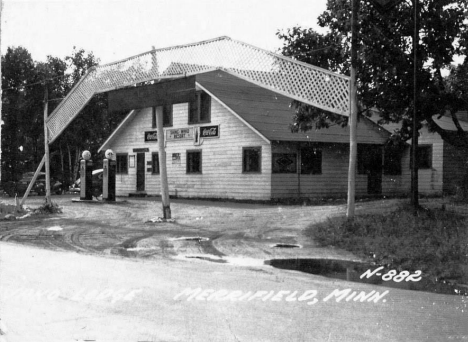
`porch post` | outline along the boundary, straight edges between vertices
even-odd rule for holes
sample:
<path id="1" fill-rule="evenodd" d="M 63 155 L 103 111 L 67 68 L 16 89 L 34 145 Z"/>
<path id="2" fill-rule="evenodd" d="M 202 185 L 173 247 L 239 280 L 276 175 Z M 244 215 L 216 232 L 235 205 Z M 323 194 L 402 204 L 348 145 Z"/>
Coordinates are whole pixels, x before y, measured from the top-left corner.
<path id="1" fill-rule="evenodd" d="M 160 180 L 161 188 L 161 195 L 163 214 L 164 219 L 171 219 L 171 212 L 170 205 L 168 184 L 167 175 L 166 157 L 165 148 L 165 139 L 163 127 L 163 107 L 159 105 L 156 109 L 157 138 L 158 139 L 159 155 Z"/>
<path id="2" fill-rule="evenodd" d="M 45 171 L 46 175 L 45 179 L 46 185 L 45 183 L 46 193 L 46 203 L 50 205 L 51 204 L 50 173 L 50 158 L 49 149 L 47 121 L 48 115 L 48 88 L 47 81 L 45 81 L 45 85 L 44 106 L 44 135 L 45 157 Z"/>

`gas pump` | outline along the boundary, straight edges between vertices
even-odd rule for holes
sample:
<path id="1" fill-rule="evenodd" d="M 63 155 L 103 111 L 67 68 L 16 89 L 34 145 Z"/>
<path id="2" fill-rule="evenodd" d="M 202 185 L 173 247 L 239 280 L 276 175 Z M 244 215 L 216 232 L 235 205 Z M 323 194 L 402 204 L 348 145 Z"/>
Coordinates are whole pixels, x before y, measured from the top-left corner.
<path id="1" fill-rule="evenodd" d="M 92 200 L 93 189 L 92 178 L 92 174 L 93 164 L 91 158 L 91 153 L 87 150 L 82 153 L 82 158 L 83 158 L 80 162 L 80 200 Z"/>
<path id="2" fill-rule="evenodd" d="M 105 153 L 105 158 L 103 161 L 103 200 L 108 201 L 115 201 L 115 192 L 116 170 L 116 162 L 114 159 L 114 154 L 112 150 L 108 149 Z"/>

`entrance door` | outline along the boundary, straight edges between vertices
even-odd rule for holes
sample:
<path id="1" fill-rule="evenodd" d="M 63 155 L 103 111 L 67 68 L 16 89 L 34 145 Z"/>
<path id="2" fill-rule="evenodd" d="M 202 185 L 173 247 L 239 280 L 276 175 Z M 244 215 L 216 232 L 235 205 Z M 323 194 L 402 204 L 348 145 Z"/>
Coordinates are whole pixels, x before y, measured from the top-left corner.
<path id="1" fill-rule="evenodd" d="M 367 188 L 367 193 L 377 195 L 382 193 L 382 159 L 383 155 L 381 146 L 375 145 L 358 145 L 358 166 L 360 169 L 360 174 L 365 173 L 368 175 Z"/>
<path id="2" fill-rule="evenodd" d="M 137 153 L 137 160 L 136 181 L 136 191 L 145 191 L 145 153 Z"/>

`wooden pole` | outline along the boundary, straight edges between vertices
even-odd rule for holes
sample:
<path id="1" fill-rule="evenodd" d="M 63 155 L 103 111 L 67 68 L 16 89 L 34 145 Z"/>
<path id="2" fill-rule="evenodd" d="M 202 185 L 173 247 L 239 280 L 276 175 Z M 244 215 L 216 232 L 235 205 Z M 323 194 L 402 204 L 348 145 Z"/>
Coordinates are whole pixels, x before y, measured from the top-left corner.
<path id="1" fill-rule="evenodd" d="M 416 211 L 419 206 L 418 179 L 418 166 L 417 162 L 418 142 L 417 116 L 418 98 L 418 84 L 417 80 L 418 70 L 418 56 L 419 34 L 418 11 L 418 0 L 413 0 L 414 14 L 414 24 L 413 47 L 414 58 L 413 62 L 414 66 L 414 80 L 413 89 L 414 93 L 413 104 L 414 102 L 413 111 L 412 143 L 411 153 L 412 155 L 411 180 L 411 204 Z"/>
<path id="2" fill-rule="evenodd" d="M 1 139 L 2 118 L 2 92 L 1 87 L 2 81 L 1 83 L 2 78 L 1 71 L 1 57 L 0 60 L 0 185 L 1 183 L 2 175 L 1 169 L 2 171 L 1 162 L 2 158 Z M 0 0 L 0 52 L 1 50 L 1 25 L 3 6 L 3 0 Z"/>
<path id="3" fill-rule="evenodd" d="M 47 123 L 48 111 L 48 86 L 46 80 L 45 84 L 44 103 L 44 136 L 45 158 L 45 167 L 46 177 L 45 182 L 46 182 L 45 186 L 46 190 L 46 203 L 50 205 L 51 204 L 51 200 L 50 177 L 50 165 L 49 160 L 50 156 L 49 152 L 48 133 Z"/>
<path id="4" fill-rule="evenodd" d="M 358 43 L 357 36 L 357 17 L 359 9 L 359 0 L 352 0 L 352 7 L 351 28 L 352 32 L 351 49 L 350 97 L 350 114 L 349 119 L 350 141 L 349 167 L 348 176 L 348 187 L 347 210 L 347 218 L 353 220 L 355 213 L 355 182 L 356 170 L 357 148 L 356 134 L 357 128 L 357 111 L 358 113 L 357 98 L 356 72 L 357 68 L 357 47 Z"/>
<path id="5" fill-rule="evenodd" d="M 167 175 L 166 157 L 165 148 L 165 141 L 163 126 L 163 106 L 156 107 L 157 140 L 158 138 L 159 156 L 160 179 L 161 189 L 161 194 L 163 214 L 164 219 L 171 219 L 171 214 L 169 194 Z"/>
<path id="6" fill-rule="evenodd" d="M 33 185 L 34 185 L 37 178 L 37 177 L 42 169 L 42 168 L 44 165 L 46 157 L 44 155 L 33 177 L 29 184 L 27 189 L 20 203 L 21 207 L 24 204 L 31 190 Z"/>

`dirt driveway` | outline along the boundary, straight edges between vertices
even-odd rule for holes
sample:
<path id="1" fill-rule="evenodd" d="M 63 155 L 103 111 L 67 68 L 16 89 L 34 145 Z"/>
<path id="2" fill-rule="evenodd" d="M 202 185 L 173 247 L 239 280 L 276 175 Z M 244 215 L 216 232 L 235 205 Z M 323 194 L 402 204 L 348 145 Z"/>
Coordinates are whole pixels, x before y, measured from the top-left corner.
<path id="1" fill-rule="evenodd" d="M 119 198 L 116 204 L 98 203 L 77 203 L 71 201 L 76 195 L 53 196 L 53 201 L 63 208 L 63 214 L 44 216 L 36 216 L 14 221 L 3 221 L 0 225 L 0 240 L 61 250 L 68 250 L 96 254 L 114 254 L 129 257 L 138 257 L 151 258 L 158 257 L 197 258 L 228 258 L 265 260 L 264 259 L 297 257 L 355 259 L 350 253 L 336 249 L 319 247 L 303 235 L 304 229 L 312 223 L 345 212 L 346 205 L 308 206 L 290 206 L 249 204 L 192 200 L 172 200 L 171 206 L 174 223 L 155 223 L 147 221 L 161 215 L 161 204 L 159 199 L 150 199 Z M 358 204 L 357 212 L 393 209 L 399 200 L 380 200 Z M 25 206 L 38 207 L 43 201 L 43 197 L 31 197 Z M 300 245 L 296 248 L 276 248 L 275 244 Z"/>

